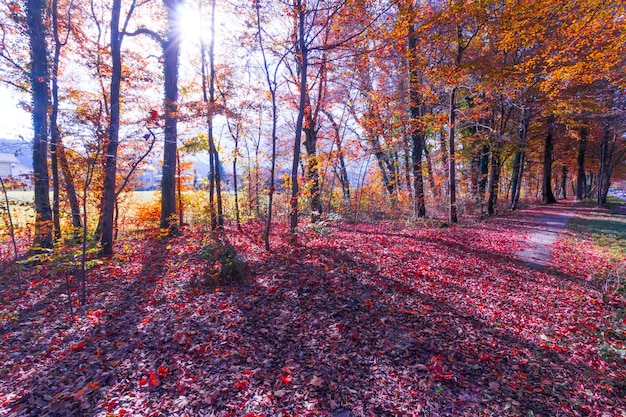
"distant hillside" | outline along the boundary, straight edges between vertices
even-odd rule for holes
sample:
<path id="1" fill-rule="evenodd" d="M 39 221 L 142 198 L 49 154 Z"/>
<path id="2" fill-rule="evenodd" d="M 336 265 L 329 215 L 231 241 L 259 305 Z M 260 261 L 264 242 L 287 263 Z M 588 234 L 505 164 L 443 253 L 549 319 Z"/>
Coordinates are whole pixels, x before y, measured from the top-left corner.
<path id="1" fill-rule="evenodd" d="M 14 154 L 17 158 L 20 163 L 25 166 L 31 168 L 33 167 L 33 156 L 32 143 L 26 141 L 20 140 L 0 139 L 0 153 L 7 153 Z"/>

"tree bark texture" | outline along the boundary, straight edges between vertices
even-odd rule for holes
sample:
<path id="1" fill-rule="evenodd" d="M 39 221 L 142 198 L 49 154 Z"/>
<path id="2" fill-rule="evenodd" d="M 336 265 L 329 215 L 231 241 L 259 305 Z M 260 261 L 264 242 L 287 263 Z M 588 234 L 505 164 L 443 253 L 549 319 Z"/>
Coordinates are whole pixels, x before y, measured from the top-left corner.
<path id="1" fill-rule="evenodd" d="M 48 83 L 49 79 L 46 40 L 46 28 L 43 21 L 45 14 L 43 0 L 27 0 L 27 23 L 30 46 L 30 56 L 31 60 L 30 77 L 32 89 L 32 115 L 34 135 L 33 142 L 33 161 L 35 217 L 35 231 L 34 246 L 48 248 L 53 246 L 52 229 L 52 213 L 49 196 L 48 156 L 47 125 L 49 97 Z"/>
<path id="2" fill-rule="evenodd" d="M 545 140 L 544 153 L 543 178 L 542 179 L 542 202 L 545 204 L 553 204 L 557 202 L 552 189 L 552 166 L 553 158 L 554 136 L 554 132 L 555 128 L 554 123 L 554 116 L 550 115 L 547 119 L 547 132 Z"/>

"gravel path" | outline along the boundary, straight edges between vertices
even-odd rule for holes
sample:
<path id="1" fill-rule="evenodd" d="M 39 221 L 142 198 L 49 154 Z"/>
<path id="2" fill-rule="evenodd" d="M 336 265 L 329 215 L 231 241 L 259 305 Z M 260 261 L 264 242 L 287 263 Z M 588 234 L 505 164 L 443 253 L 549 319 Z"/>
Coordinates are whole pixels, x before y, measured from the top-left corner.
<path id="1" fill-rule="evenodd" d="M 518 253 L 519 258 L 527 263 L 530 267 L 541 270 L 549 266 L 552 255 L 552 244 L 556 241 L 561 230 L 563 230 L 575 212 L 569 210 L 567 205 L 560 205 L 550 206 L 551 213 L 530 213 L 529 217 L 534 225 L 534 232 L 527 236 L 528 247 Z"/>

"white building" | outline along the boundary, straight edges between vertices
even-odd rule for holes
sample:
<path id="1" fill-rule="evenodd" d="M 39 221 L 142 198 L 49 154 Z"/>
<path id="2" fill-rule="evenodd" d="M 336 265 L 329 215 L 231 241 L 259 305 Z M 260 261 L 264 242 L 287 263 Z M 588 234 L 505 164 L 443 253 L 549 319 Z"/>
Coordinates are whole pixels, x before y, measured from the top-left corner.
<path id="1" fill-rule="evenodd" d="M 21 164 L 18 160 L 15 155 L 6 153 L 0 153 L 0 177 L 5 178 L 10 176 L 15 177 L 31 174 L 31 169 Z"/>

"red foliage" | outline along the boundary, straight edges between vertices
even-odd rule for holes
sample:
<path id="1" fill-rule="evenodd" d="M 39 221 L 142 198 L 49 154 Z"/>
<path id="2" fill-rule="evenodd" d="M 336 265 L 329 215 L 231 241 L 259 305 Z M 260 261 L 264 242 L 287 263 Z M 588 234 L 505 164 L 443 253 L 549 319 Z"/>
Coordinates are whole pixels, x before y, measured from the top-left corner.
<path id="1" fill-rule="evenodd" d="M 623 298 L 605 299 L 590 277 L 599 263 L 591 256 L 588 265 L 568 240 L 553 245 L 555 266 L 541 271 L 530 268 L 515 255 L 525 244 L 525 234 L 535 227 L 525 213 L 480 223 L 443 229 L 430 227 L 400 228 L 393 224 L 335 226 L 329 236 L 309 235 L 306 247 L 291 248 L 281 241 L 271 255 L 263 251 L 262 242 L 251 242 L 245 235 L 229 230 L 229 238 L 250 263 L 251 276 L 244 282 L 221 288 L 203 287 L 201 278 L 206 268 L 198 246 L 207 237 L 193 232 L 163 241 L 152 235 L 120 243 L 126 250 L 89 271 L 89 305 L 70 319 L 65 303 L 58 302 L 58 289 L 65 276 L 45 264 L 24 274 L 30 285 L 24 294 L 9 284 L 2 287 L 0 354 L 0 415 L 82 415 L 98 409 L 111 415 L 199 414 L 208 410 L 232 416 L 311 415 L 409 415 L 469 416 L 473 415 L 618 416 L 626 412 L 626 364 L 623 356 L 625 327 Z M 572 256 L 581 257 L 573 269 Z"/>

